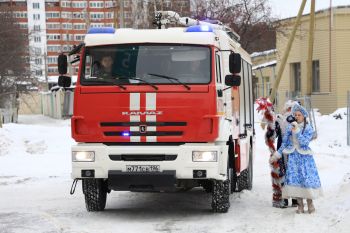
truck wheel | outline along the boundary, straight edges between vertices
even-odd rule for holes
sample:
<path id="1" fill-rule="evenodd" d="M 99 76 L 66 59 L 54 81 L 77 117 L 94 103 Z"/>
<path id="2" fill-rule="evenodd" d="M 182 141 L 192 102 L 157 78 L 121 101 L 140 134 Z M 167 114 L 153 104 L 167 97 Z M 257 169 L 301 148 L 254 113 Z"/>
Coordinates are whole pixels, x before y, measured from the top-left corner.
<path id="1" fill-rule="evenodd" d="M 107 187 L 106 182 L 102 179 L 83 179 L 82 182 L 82 187 L 85 198 L 85 202 L 87 211 L 93 211 L 91 212 L 98 211 L 102 211 L 105 209 L 107 196 Z"/>
<path id="2" fill-rule="evenodd" d="M 239 192 L 245 189 L 250 190 L 252 189 L 253 175 L 253 169 L 252 152 L 252 148 L 250 148 L 249 157 L 249 164 L 248 168 L 241 172 L 240 176 L 238 176 L 237 181 L 237 188 L 238 192 Z"/>
<path id="3" fill-rule="evenodd" d="M 228 210 L 230 206 L 230 202 L 229 198 L 230 194 L 230 180 L 221 181 L 219 180 L 214 180 L 213 183 L 212 202 L 212 210 L 215 212 L 222 213 L 226 213 Z"/>

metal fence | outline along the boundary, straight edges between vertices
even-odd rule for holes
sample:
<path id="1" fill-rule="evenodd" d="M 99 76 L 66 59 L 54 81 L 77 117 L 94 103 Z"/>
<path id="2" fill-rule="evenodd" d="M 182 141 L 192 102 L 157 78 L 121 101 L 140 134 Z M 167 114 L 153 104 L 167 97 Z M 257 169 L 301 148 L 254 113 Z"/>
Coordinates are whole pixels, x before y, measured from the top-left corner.
<path id="1" fill-rule="evenodd" d="M 66 118 L 71 116 L 73 114 L 73 110 L 74 94 L 72 90 L 66 90 L 61 89 L 54 91 L 50 92 L 42 93 L 42 111 L 43 115 L 58 119 Z"/>
<path id="2" fill-rule="evenodd" d="M 0 127 L 1 127 L 3 123 L 16 123 L 18 120 L 18 101 L 17 97 L 16 92 L 9 92 L 5 93 L 0 93 Z"/>

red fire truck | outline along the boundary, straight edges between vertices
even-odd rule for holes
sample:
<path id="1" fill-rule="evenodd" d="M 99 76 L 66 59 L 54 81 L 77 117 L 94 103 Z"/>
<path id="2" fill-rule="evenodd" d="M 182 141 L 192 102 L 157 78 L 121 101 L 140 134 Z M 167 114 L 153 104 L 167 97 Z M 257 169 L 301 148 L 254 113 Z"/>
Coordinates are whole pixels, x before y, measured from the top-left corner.
<path id="1" fill-rule="evenodd" d="M 250 56 L 243 50 L 238 42 L 238 36 L 223 25 L 197 21 L 187 18 L 177 18 L 176 21 L 182 23 L 185 27 L 143 30 L 104 28 L 91 28 L 86 35 L 84 43 L 76 47 L 69 55 L 76 54 L 79 61 L 79 72 L 74 95 L 74 113 L 71 119 L 72 138 L 78 143 L 72 147 L 72 178 L 76 180 L 81 179 L 87 211 L 101 211 L 105 209 L 107 194 L 111 191 L 154 191 L 167 192 L 201 187 L 212 194 L 211 206 L 214 212 L 227 212 L 230 206 L 229 195 L 234 192 L 252 188 L 254 143 L 252 76 Z M 62 87 L 70 85 L 67 69 L 66 55 L 59 55 L 59 83 Z M 161 27 L 167 12 L 163 13 L 163 18 L 159 21 Z"/>

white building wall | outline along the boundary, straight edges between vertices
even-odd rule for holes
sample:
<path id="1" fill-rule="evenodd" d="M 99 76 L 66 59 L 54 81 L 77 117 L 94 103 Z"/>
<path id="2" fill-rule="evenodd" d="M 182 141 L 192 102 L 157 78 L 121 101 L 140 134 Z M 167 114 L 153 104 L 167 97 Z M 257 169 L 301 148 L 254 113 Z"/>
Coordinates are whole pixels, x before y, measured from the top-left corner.
<path id="1" fill-rule="evenodd" d="M 27 0 L 27 8 L 28 24 L 29 40 L 29 44 L 31 63 L 31 69 L 34 75 L 40 79 L 44 80 L 46 75 L 46 61 L 45 61 L 47 50 L 46 24 L 45 0 Z M 38 74 L 37 71 L 41 71 L 41 75 Z M 38 64 L 40 60 L 40 64 Z"/>

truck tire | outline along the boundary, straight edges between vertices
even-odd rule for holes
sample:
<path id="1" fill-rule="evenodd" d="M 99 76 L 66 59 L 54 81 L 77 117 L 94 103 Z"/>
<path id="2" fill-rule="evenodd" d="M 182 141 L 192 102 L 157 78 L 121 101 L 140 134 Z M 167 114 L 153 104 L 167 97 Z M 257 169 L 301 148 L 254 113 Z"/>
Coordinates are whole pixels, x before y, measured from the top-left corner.
<path id="1" fill-rule="evenodd" d="M 102 179 L 83 179 L 82 181 L 82 185 L 83 193 L 85 197 L 85 202 L 87 211 L 92 212 L 98 211 L 102 211 L 105 209 L 107 196 L 107 187 L 106 182 Z"/>
<path id="2" fill-rule="evenodd" d="M 239 192 L 246 189 L 246 190 L 250 190 L 252 189 L 253 175 L 253 169 L 252 152 L 252 148 L 250 148 L 249 155 L 249 163 L 248 168 L 241 172 L 240 176 L 238 176 L 237 181 L 237 191 Z"/>
<path id="3" fill-rule="evenodd" d="M 229 198 L 230 194 L 230 181 L 229 179 L 224 181 L 216 180 L 213 181 L 212 203 L 212 209 L 214 212 L 221 213 L 226 213 L 228 210 L 230 206 L 230 202 Z"/>

